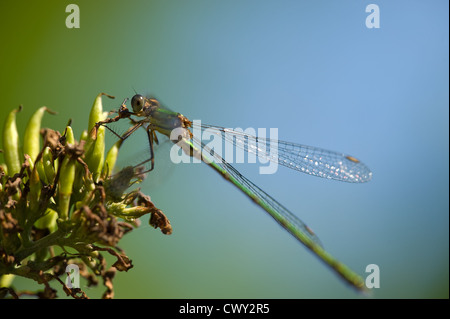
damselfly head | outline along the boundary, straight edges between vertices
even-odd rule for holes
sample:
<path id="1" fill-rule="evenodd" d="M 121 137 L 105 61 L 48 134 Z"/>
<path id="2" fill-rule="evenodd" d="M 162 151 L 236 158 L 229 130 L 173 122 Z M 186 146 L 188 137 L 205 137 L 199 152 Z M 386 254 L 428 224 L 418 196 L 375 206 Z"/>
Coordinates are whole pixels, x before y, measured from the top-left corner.
<path id="1" fill-rule="evenodd" d="M 135 95 L 134 95 L 131 101 L 131 103 L 134 113 L 138 113 L 141 112 L 145 104 L 145 99 L 142 95 L 138 94 L 137 94 Z"/>
<path id="2" fill-rule="evenodd" d="M 160 104 L 158 100 L 154 98 L 147 98 L 139 94 L 135 94 L 137 95 L 134 95 L 131 101 L 131 105 L 133 109 L 135 115 L 142 116 L 151 116 L 152 112 L 160 107 Z"/>

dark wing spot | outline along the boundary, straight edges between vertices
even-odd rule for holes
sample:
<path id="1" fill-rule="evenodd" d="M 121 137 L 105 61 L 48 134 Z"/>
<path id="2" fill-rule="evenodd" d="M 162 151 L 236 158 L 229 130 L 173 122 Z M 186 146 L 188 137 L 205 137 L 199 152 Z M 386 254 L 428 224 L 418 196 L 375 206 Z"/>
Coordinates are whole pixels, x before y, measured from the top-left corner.
<path id="1" fill-rule="evenodd" d="M 347 159 L 355 163 L 359 163 L 360 161 L 354 157 L 350 156 L 346 156 Z"/>

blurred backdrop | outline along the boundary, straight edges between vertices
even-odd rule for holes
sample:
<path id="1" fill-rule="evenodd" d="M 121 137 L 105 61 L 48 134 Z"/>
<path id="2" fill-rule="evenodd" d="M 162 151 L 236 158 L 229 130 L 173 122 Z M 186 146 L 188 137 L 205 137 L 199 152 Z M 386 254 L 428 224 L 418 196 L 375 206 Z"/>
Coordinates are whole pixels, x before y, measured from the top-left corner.
<path id="1" fill-rule="evenodd" d="M 42 124 L 62 131 L 70 117 L 77 136 L 86 128 L 90 108 L 97 94 L 103 92 L 116 96 L 115 100 L 103 99 L 106 111 L 117 108 L 125 97 L 131 97 L 136 92 L 154 94 L 166 105 L 192 119 L 200 119 L 205 123 L 229 127 L 277 128 L 281 139 L 349 153 L 364 161 L 373 171 L 373 181 L 359 185 L 335 182 L 305 175 L 281 167 L 275 175 L 259 175 L 257 166 L 241 167 L 248 177 L 291 210 L 315 230 L 330 253 L 363 275 L 368 263 L 380 266 L 380 288 L 373 292 L 375 298 L 449 298 L 449 100 L 448 1 L 442 1 L 200 1 L 72 1 L 80 7 L 80 29 L 66 28 L 66 7 L 71 1 L 4 1 L 0 3 L 0 89 L 0 127 L 7 112 L 21 104 L 25 107 L 17 117 L 21 135 L 30 114 L 43 105 L 58 112 L 57 116 L 46 115 Z M 168 162 L 165 152 L 157 152 L 157 170 L 142 183 L 142 189 L 171 220 L 174 231 L 171 237 L 149 227 L 145 217 L 141 227 L 125 237 L 120 245 L 133 260 L 134 268 L 127 273 L 118 273 L 115 280 L 116 298 L 361 298 L 259 208 L 204 164 L 175 165 Z M 145 137 L 136 135 L 118 165 L 125 165 L 147 151 Z M 374 2 L 380 7 L 380 29 L 367 29 L 365 7 Z M 27 280 L 15 280 L 17 289 L 32 289 L 37 286 Z M 90 297 L 99 297 L 104 289 L 84 288 Z M 116 139 L 110 134 L 106 136 L 112 144 Z"/>

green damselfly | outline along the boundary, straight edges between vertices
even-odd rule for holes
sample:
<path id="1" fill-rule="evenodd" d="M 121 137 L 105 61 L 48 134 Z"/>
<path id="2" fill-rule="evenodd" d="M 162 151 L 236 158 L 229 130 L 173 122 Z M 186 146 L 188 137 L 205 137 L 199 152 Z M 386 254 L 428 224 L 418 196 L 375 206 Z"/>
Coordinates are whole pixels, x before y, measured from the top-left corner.
<path id="1" fill-rule="evenodd" d="M 360 183 L 370 181 L 372 174 L 368 167 L 354 157 L 346 154 L 288 142 L 257 137 L 222 127 L 202 124 L 197 125 L 181 114 L 170 110 L 166 107 L 162 106 L 157 99 L 135 94 L 131 100 L 132 112 L 126 106 L 127 98 L 117 112 L 118 116 L 96 123 L 96 129 L 102 124 L 122 140 L 126 139 L 141 127 L 147 132 L 150 149 L 150 157 L 136 167 L 150 162 L 150 172 L 154 167 L 154 143 L 158 143 L 157 132 L 168 137 L 181 148 L 187 155 L 202 161 L 212 168 L 228 181 L 234 185 L 264 210 L 292 235 L 309 249 L 347 282 L 359 290 L 365 290 L 364 281 L 360 276 L 336 259 L 325 250 L 318 238 L 310 228 L 280 203 L 240 173 L 217 152 L 212 149 L 193 133 L 197 130 L 208 130 L 234 146 L 269 161 L 275 161 L 279 164 L 295 170 L 319 177 L 354 183 Z M 116 133 L 106 125 L 125 118 L 131 119 L 132 125 L 122 136 Z"/>

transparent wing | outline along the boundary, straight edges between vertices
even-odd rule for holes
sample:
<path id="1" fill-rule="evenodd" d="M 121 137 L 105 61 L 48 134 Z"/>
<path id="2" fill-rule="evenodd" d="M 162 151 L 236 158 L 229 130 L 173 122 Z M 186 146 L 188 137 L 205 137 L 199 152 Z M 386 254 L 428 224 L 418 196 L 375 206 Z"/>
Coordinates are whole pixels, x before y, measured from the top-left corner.
<path id="1" fill-rule="evenodd" d="M 295 237 L 307 245 L 317 245 L 322 246 L 318 238 L 308 226 L 281 204 L 244 176 L 231 165 L 224 160 L 221 156 L 198 139 L 194 137 L 192 140 L 194 148 L 193 150 L 191 146 L 190 152 L 192 156 L 200 157 L 205 163 L 209 165 L 221 174 L 226 179 L 231 182 L 271 215 L 278 223 Z M 191 145 L 187 140 L 186 145 Z"/>
<path id="2" fill-rule="evenodd" d="M 247 152 L 255 155 L 262 159 L 268 160 L 298 171 L 312 175 L 324 178 L 356 183 L 367 182 L 372 178 L 372 173 L 367 166 L 352 156 L 315 147 L 277 140 L 252 136 L 245 133 L 221 127 L 202 124 L 196 129 L 200 129 L 203 135 L 204 130 L 209 133 L 219 135 L 225 141 Z M 194 133 L 196 128 L 194 123 Z"/>

